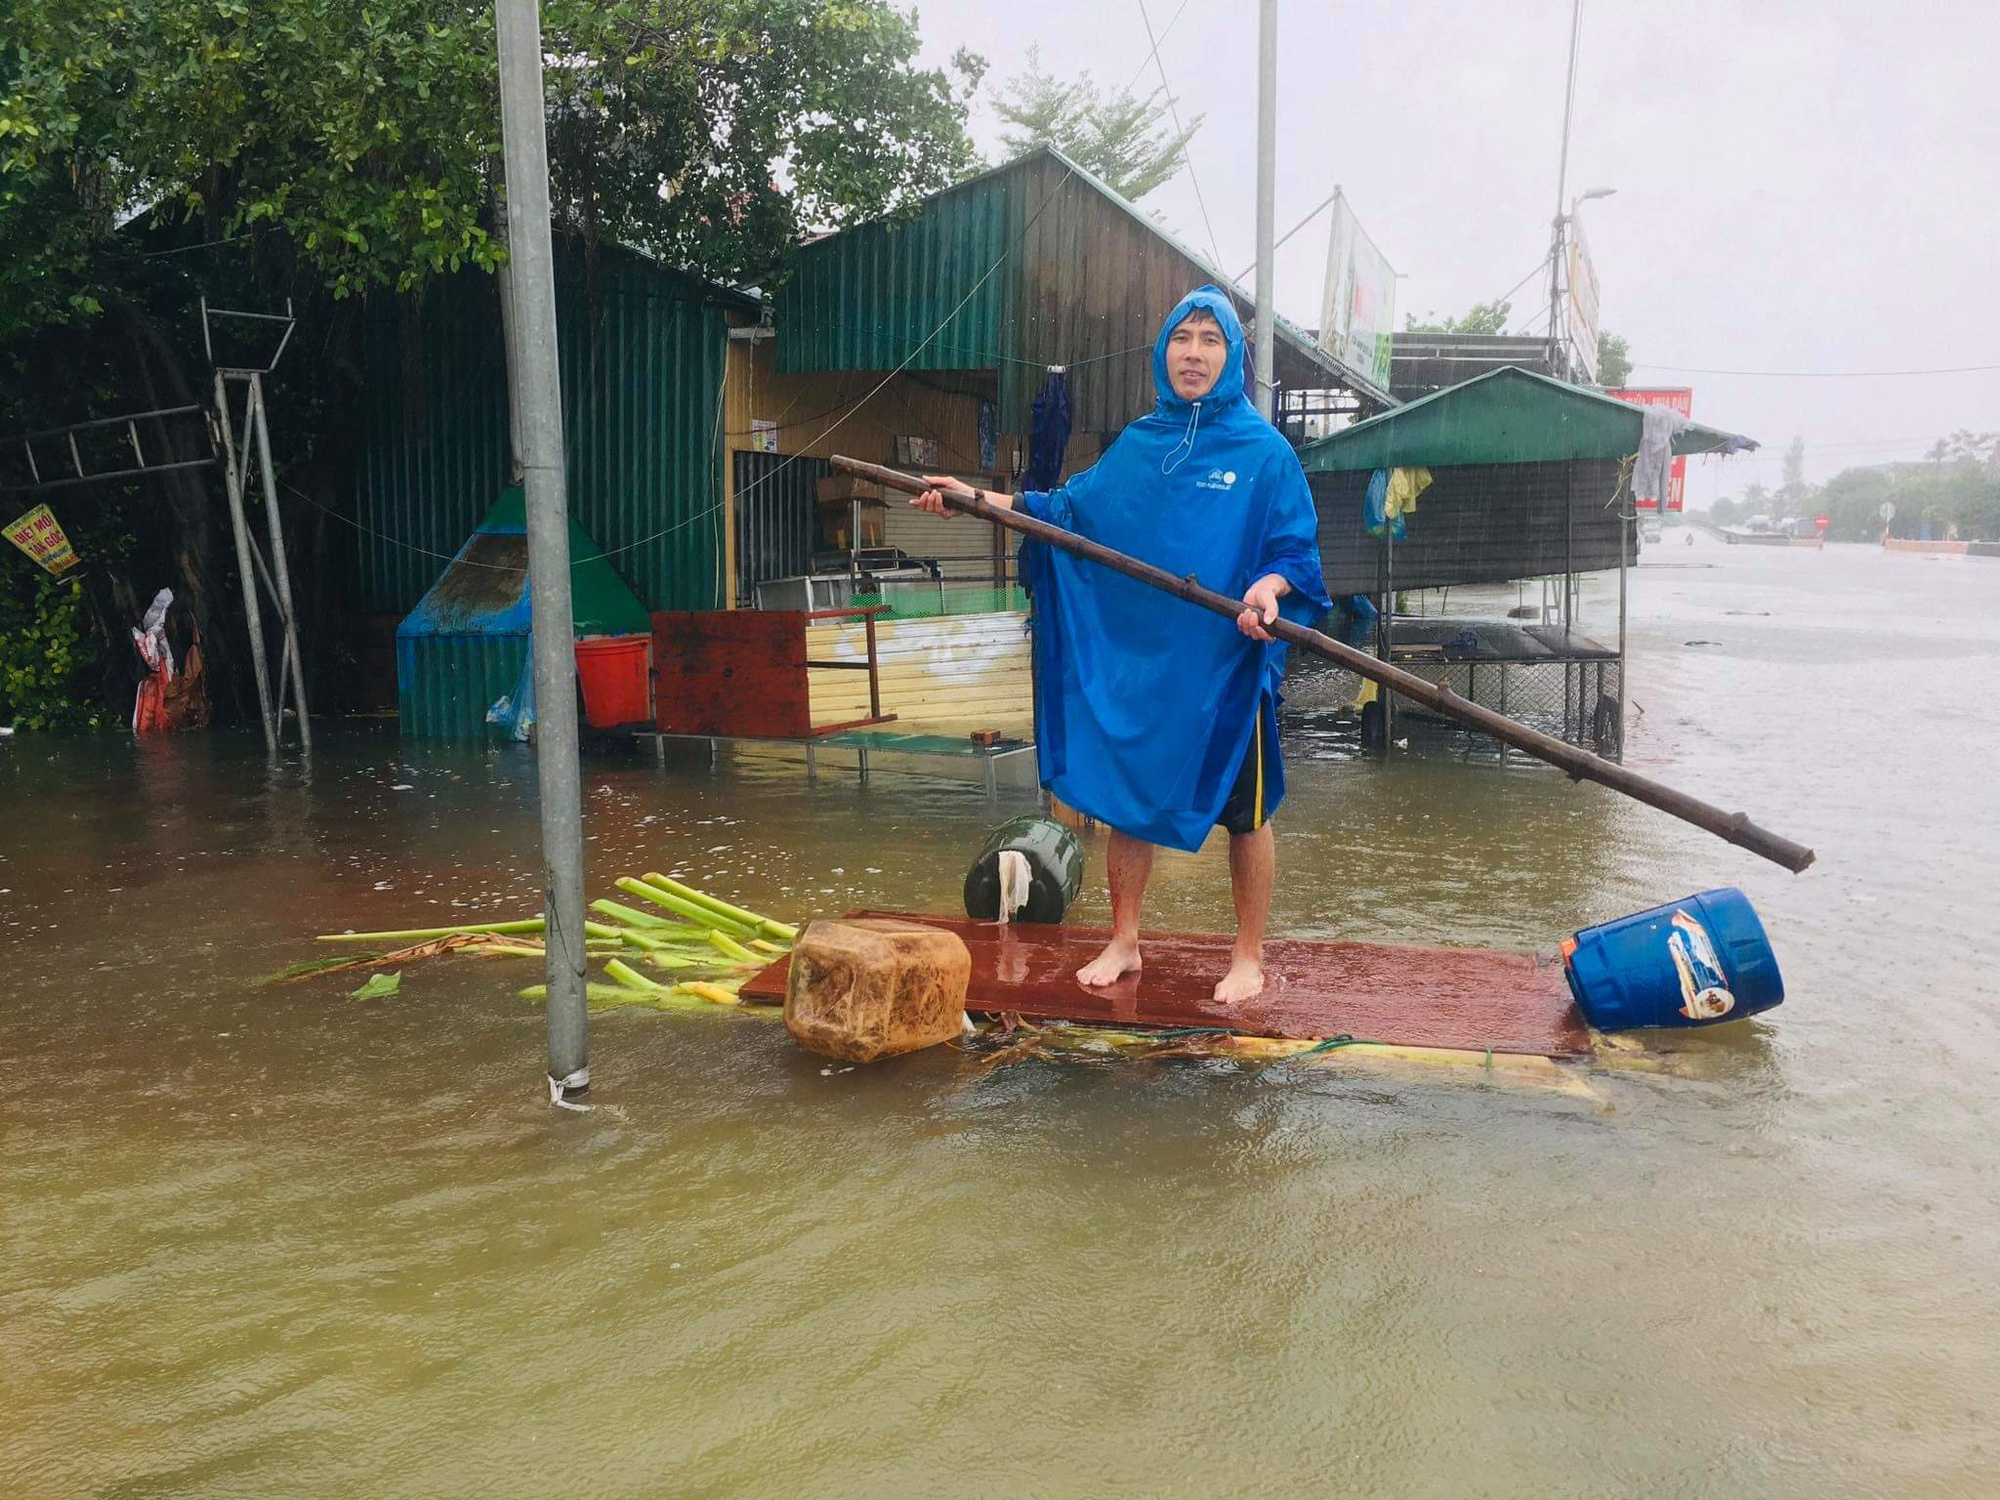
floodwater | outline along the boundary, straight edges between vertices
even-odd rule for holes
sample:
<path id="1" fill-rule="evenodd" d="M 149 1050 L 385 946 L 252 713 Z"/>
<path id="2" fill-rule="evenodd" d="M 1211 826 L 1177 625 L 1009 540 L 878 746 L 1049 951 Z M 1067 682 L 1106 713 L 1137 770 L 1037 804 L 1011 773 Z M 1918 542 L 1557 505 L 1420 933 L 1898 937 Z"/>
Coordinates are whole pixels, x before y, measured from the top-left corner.
<path id="1" fill-rule="evenodd" d="M 0 1353 L 0 1493 L 51 1496 L 1213 1496 L 1989 1496 L 2000 1491 L 2000 1169 L 1995 1160 L 2000 563 L 1681 543 L 1674 533 L 1634 575 L 1631 763 L 1818 848 L 1819 864 L 1798 878 L 1649 810 L 1531 764 L 1456 757 L 1447 738 L 1371 763 L 1317 712 L 1294 735 L 1276 933 L 1546 948 L 1575 927 L 1717 884 L 1740 884 L 1765 916 L 1790 995 L 1768 1016 L 1679 1040 L 1675 1074 L 1597 1073 L 1596 1101 L 1397 1071 L 1196 1061 L 974 1069 L 953 1050 L 847 1072 L 796 1052 L 778 1024 L 732 1013 L 596 1017 L 592 1113 L 553 1112 L 542 1095 L 544 1028 L 518 960 L 452 958 L 409 970 L 397 997 L 357 1002 L 338 978 L 259 989 L 254 978 L 315 951 L 312 935 L 533 909 L 533 766 L 517 749 L 450 749 L 327 725 L 309 774 L 236 741 L 0 743 Z M 630 756 L 586 765 L 591 889 L 655 868 L 794 919 L 859 904 L 948 910 L 991 810 L 977 789 L 931 775 L 845 773 Z M 1164 860 L 1151 913 L 1162 926 L 1212 929 L 1228 921 L 1222 858 Z"/>

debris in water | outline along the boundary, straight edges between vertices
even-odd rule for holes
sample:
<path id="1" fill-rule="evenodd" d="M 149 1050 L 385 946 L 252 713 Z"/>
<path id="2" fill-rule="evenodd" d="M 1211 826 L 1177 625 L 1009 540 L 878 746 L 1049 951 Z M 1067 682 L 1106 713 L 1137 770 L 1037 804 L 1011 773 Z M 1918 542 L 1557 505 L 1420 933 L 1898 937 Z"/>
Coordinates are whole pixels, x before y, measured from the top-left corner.
<path id="1" fill-rule="evenodd" d="M 589 909 L 610 921 L 585 921 L 585 956 L 606 960 L 604 974 L 612 983 L 586 985 L 586 999 L 594 1010 L 615 1007 L 702 1011 L 741 1005 L 740 987 L 746 977 L 789 955 L 797 928 L 739 907 L 660 874 L 618 880 L 619 889 L 665 909 L 660 915 L 599 898 Z M 320 942 L 370 944 L 392 950 L 307 960 L 266 976 L 264 983 L 297 980 L 339 970 L 399 966 L 453 952 L 484 958 L 546 958 L 545 918 L 539 917 L 382 931 L 321 934 Z M 355 993 L 360 999 L 396 992 L 377 984 L 388 976 L 377 976 Z M 674 970 L 677 982 L 659 983 L 641 969 Z M 524 999 L 546 1000 L 546 986 L 536 985 L 519 991 Z"/>
<path id="2" fill-rule="evenodd" d="M 400 986 L 400 972 L 387 974 L 378 973 L 370 976 L 364 984 L 350 993 L 350 998 L 360 1000 L 383 998 L 397 994 Z"/>

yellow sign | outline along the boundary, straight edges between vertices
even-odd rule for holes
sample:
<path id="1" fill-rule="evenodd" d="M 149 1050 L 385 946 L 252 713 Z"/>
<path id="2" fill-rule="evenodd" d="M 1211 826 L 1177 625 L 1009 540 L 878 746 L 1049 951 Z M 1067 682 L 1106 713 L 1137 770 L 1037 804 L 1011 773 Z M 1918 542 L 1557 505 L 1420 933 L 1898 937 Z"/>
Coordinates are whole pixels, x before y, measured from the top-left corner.
<path id="1" fill-rule="evenodd" d="M 53 575 L 60 575 L 79 561 L 68 539 L 46 503 L 37 506 L 10 524 L 7 529 L 8 538 L 32 559 Z"/>

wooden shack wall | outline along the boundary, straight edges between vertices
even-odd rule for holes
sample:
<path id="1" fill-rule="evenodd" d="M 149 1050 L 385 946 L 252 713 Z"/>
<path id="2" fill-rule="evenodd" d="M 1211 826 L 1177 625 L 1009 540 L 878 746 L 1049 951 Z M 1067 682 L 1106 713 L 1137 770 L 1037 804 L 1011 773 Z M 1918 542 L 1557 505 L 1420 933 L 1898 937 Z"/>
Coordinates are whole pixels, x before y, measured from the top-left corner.
<path id="1" fill-rule="evenodd" d="M 1612 460 L 1579 460 L 1571 462 L 1437 468 L 1407 525 L 1408 536 L 1394 545 L 1394 582 L 1399 589 L 1492 582 L 1563 573 L 1568 555 L 1579 572 L 1618 567 L 1618 522 L 1610 503 L 1618 483 L 1619 462 Z M 1367 534 L 1363 514 L 1368 471 L 1310 475 L 1318 516 L 1322 564 L 1330 594 L 1377 593 L 1382 586 L 1383 540 Z"/>
<path id="2" fill-rule="evenodd" d="M 1164 318 L 1187 293 L 1218 278 L 1214 272 L 1186 254 L 1149 222 L 1110 199 L 1045 152 L 1024 160 L 1013 173 L 1013 211 L 1020 225 L 1019 283 L 1011 302 L 1013 324 L 1000 330 L 1006 359 L 999 366 L 1002 427 L 1024 433 L 1030 430 L 1030 407 L 1051 365 L 1064 365 L 1069 377 L 1073 430 L 1111 435 L 1155 408 L 1152 348 Z M 1278 382 L 1290 388 L 1319 389 L 1331 383 L 1318 367 L 1281 339 L 1276 356 Z M 1255 317 L 1251 300 L 1239 294 L 1234 301 L 1247 330 Z"/>
<path id="3" fill-rule="evenodd" d="M 1009 612 L 881 622 L 876 627 L 882 711 L 897 715 L 894 728 L 941 729 L 994 728 L 1016 733 L 1029 732 L 1033 722 L 1032 675 L 1023 613 Z M 809 673 L 813 722 L 842 723 L 867 716 L 869 683 L 863 671 L 816 670 Z M 807 660 L 866 660 L 865 626 L 836 622 L 807 628 Z"/>

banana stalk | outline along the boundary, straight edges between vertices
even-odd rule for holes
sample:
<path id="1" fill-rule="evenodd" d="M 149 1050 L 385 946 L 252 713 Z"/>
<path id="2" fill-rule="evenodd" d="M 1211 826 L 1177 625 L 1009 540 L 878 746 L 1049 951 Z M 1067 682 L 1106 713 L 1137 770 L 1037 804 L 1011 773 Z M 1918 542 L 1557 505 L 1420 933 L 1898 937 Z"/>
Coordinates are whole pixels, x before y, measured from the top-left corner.
<path id="1" fill-rule="evenodd" d="M 724 985 L 701 981 L 684 981 L 674 987 L 677 992 L 696 997 L 710 1004 L 734 1006 L 741 1004 L 740 996 L 732 989 Z"/>
<path id="2" fill-rule="evenodd" d="M 605 973 L 620 985 L 630 989 L 652 993 L 665 992 L 666 988 L 645 977 L 632 969 L 621 960 L 612 959 L 605 966 Z"/>
<path id="3" fill-rule="evenodd" d="M 389 942 L 412 943 L 459 935 L 498 935 L 540 933 L 545 930 L 545 920 L 539 918 L 483 924 L 466 924 L 433 928 L 364 933 L 321 934 L 317 940 L 325 942 Z"/>
<path id="4" fill-rule="evenodd" d="M 656 872 L 649 872 L 643 878 L 647 884 L 709 909 L 752 931 L 789 942 L 796 940 L 796 929 L 733 905 Z"/>
<path id="5" fill-rule="evenodd" d="M 654 915 L 605 899 L 590 902 L 591 909 L 619 924 L 632 927 L 651 934 L 665 936 L 675 933 L 698 934 L 705 930 L 680 919 Z"/>
<path id="6" fill-rule="evenodd" d="M 697 997 L 683 996 L 670 989 L 662 989 L 656 992 L 639 991 L 622 986 L 592 983 L 586 986 L 587 1001 L 593 1009 L 599 1010 L 623 1007 L 633 1007 L 663 1011 L 697 1012 L 712 1011 L 714 1005 Z M 519 993 L 522 999 L 546 1003 L 546 985 L 524 987 Z"/>
<path id="7" fill-rule="evenodd" d="M 616 882 L 620 889 L 668 908 L 709 930 L 722 930 L 732 936 L 745 937 L 757 935 L 756 926 L 741 923 L 716 911 L 661 888 L 627 877 Z"/>
<path id="8" fill-rule="evenodd" d="M 712 945 L 724 955 L 740 963 L 760 963 L 759 955 L 719 931 L 711 931 L 709 938 Z"/>

